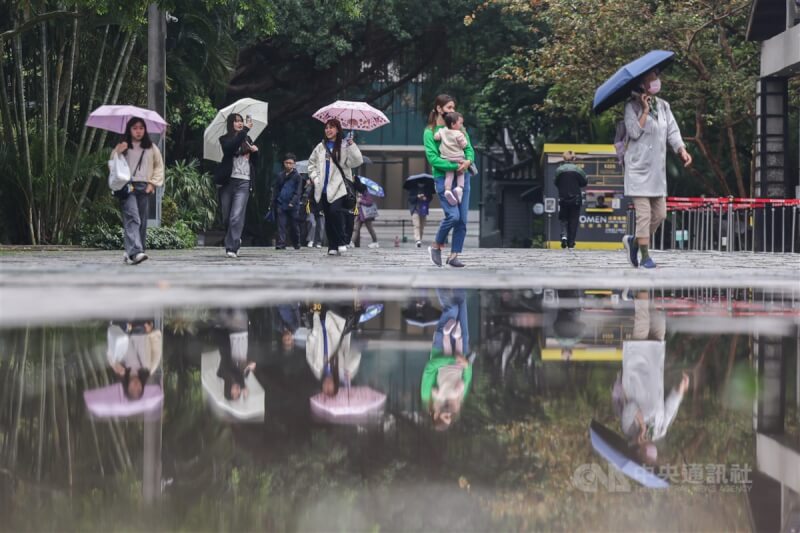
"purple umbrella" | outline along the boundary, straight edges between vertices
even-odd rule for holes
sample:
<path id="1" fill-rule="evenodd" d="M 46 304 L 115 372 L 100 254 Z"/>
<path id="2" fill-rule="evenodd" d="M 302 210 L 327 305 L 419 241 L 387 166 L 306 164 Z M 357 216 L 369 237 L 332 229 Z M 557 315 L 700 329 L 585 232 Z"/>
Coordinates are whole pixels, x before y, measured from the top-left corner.
<path id="1" fill-rule="evenodd" d="M 371 131 L 389 123 L 389 120 L 384 113 L 364 102 L 337 100 L 337 101 L 321 108 L 313 114 L 313 117 L 324 123 L 331 119 L 338 119 L 344 129 L 364 131 Z"/>
<path id="2" fill-rule="evenodd" d="M 160 385 L 152 384 L 146 386 L 140 399 L 136 400 L 130 400 L 124 395 L 122 384 L 118 383 L 109 386 L 84 391 L 84 398 L 88 411 L 94 416 L 99 418 L 120 417 L 126 417 L 150 413 L 159 410 L 163 403 L 164 394 Z"/>
<path id="3" fill-rule="evenodd" d="M 343 424 L 359 424 L 371 421 L 377 421 L 384 408 L 386 400 L 386 395 L 364 386 L 343 388 L 334 396 L 330 396 L 320 393 L 310 398 L 312 414 L 318 419 L 332 423 Z"/>
<path id="4" fill-rule="evenodd" d="M 102 105 L 91 113 L 87 121 L 87 126 L 98 128 L 121 134 L 125 132 L 126 125 L 131 118 L 136 117 L 143 119 L 145 123 L 148 133 L 156 133 L 160 134 L 164 132 L 168 124 L 157 112 L 129 105 Z"/>

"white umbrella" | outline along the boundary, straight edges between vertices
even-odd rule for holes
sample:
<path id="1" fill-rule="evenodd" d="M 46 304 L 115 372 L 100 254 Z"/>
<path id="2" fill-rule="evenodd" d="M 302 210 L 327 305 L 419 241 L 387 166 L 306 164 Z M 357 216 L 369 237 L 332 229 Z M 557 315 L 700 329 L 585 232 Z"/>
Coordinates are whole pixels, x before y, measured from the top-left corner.
<path id="1" fill-rule="evenodd" d="M 299 174 L 308 174 L 308 160 L 303 160 L 301 161 L 297 161 L 295 165 L 295 168 Z"/>
<path id="2" fill-rule="evenodd" d="M 264 408 L 265 396 L 264 390 L 251 372 L 245 379 L 245 387 L 248 391 L 247 397 L 243 394 L 238 400 L 227 400 L 224 396 L 224 380 L 217 375 L 221 357 L 219 351 L 202 353 L 201 366 L 201 377 L 204 395 L 221 418 L 230 418 L 240 421 L 263 421 L 265 412 Z"/>
<path id="3" fill-rule="evenodd" d="M 204 133 L 204 146 L 203 150 L 204 158 L 218 162 L 222 160 L 223 154 L 219 139 L 227 133 L 227 117 L 234 113 L 241 115 L 245 119 L 249 115 L 254 123 L 248 134 L 251 139 L 255 140 L 268 125 L 268 103 L 250 98 L 243 98 L 219 111 Z"/>
<path id="4" fill-rule="evenodd" d="M 337 101 L 321 108 L 312 116 L 324 123 L 331 119 L 338 119 L 344 129 L 364 131 L 371 131 L 389 123 L 390 122 L 384 113 L 364 102 L 337 100 Z"/>

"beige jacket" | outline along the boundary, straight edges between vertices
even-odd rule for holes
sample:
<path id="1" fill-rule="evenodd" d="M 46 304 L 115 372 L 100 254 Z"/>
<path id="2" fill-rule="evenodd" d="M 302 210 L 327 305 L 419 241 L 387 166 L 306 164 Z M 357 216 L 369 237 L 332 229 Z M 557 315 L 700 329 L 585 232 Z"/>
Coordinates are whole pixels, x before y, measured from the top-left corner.
<path id="1" fill-rule="evenodd" d="M 468 144 L 466 137 L 462 131 L 458 130 L 452 130 L 445 127 L 440 129 L 434 133 L 434 140 L 440 141 L 440 156 L 449 160 L 465 160 L 465 155 L 464 150 Z"/>
<path id="2" fill-rule="evenodd" d="M 157 146 L 154 143 L 151 148 L 146 150 L 142 162 L 142 169 L 146 177 L 146 181 L 157 187 L 163 186 L 165 173 L 163 158 Z M 133 175 L 138 161 L 138 157 L 132 157 L 132 151 L 129 150 L 125 157 Z M 142 181 L 134 176 L 131 181 Z M 114 151 L 112 149 L 109 160 L 113 158 Z"/>
<path id="3" fill-rule="evenodd" d="M 314 196 L 317 203 L 321 201 L 322 193 L 325 177 L 325 167 L 327 151 L 322 141 L 315 148 L 308 160 L 308 174 L 314 185 Z M 363 157 L 356 144 L 349 145 L 343 140 L 341 150 L 341 160 L 339 164 L 344 172 L 344 178 L 353 181 L 352 170 L 363 164 Z M 330 172 L 327 189 L 327 199 L 330 203 L 346 195 L 346 190 L 342 176 L 335 163 L 330 161 Z"/>

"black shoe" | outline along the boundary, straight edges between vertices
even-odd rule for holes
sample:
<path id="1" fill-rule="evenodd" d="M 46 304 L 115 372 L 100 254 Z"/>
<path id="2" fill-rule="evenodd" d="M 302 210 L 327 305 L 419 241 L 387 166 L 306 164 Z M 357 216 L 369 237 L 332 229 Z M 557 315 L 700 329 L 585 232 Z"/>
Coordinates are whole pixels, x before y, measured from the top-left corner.
<path id="1" fill-rule="evenodd" d="M 461 268 L 465 267 L 465 264 L 463 263 L 456 257 L 451 259 L 448 258 L 447 262 L 446 262 L 448 266 L 455 268 Z"/>
<path id="2" fill-rule="evenodd" d="M 276 246 L 275 249 L 278 250 L 284 250 L 287 248 L 284 246 Z"/>
<path id="3" fill-rule="evenodd" d="M 568 244 L 567 238 L 564 236 L 562 236 L 561 239 L 561 247 L 562 249 L 567 248 Z"/>
<path id="4" fill-rule="evenodd" d="M 441 249 L 430 247 L 428 248 L 430 259 L 434 266 L 442 267 Z"/>

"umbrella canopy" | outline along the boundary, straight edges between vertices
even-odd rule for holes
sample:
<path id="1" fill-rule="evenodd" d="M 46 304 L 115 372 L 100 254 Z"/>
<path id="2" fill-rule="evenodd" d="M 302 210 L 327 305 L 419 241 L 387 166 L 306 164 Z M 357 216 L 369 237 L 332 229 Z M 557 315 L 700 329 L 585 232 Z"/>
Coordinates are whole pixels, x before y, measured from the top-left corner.
<path id="1" fill-rule="evenodd" d="M 253 128 L 248 132 L 248 136 L 254 140 L 261 134 L 268 124 L 268 103 L 251 98 L 244 98 L 220 110 L 204 132 L 204 140 L 203 153 L 205 159 L 220 162 L 223 156 L 219 138 L 227 134 L 227 120 L 230 115 L 236 113 L 246 118 L 249 114 L 253 122 Z"/>
<path id="2" fill-rule="evenodd" d="M 308 174 L 308 160 L 303 160 L 301 161 L 297 161 L 295 164 L 295 168 L 299 174 Z"/>
<path id="3" fill-rule="evenodd" d="M 386 395 L 364 386 L 356 387 L 342 387 L 335 396 L 330 396 L 320 393 L 310 398 L 310 402 L 312 413 L 317 419 L 338 424 L 361 424 L 373 421 L 379 421 L 384 409 L 386 399 Z"/>
<path id="4" fill-rule="evenodd" d="M 636 459 L 625 439 L 597 421 L 593 419 L 590 425 L 590 438 L 593 449 L 601 456 L 625 475 L 649 488 L 669 488 L 669 482 L 657 476 L 651 471 L 644 468 Z"/>
<path id="5" fill-rule="evenodd" d="M 97 418 L 122 418 L 150 413 L 160 410 L 163 403 L 163 391 L 160 385 L 154 384 L 146 385 L 141 398 L 137 400 L 131 400 L 126 397 L 121 382 L 108 386 L 84 391 L 84 398 L 88 412 Z"/>
<path id="6" fill-rule="evenodd" d="M 431 174 L 423 173 L 410 176 L 405 180 L 403 187 L 408 190 L 413 190 L 419 188 L 434 190 L 435 186 L 434 178 Z"/>
<path id="7" fill-rule="evenodd" d="M 416 305 L 412 307 L 408 307 L 402 311 L 402 315 L 406 323 L 410 325 L 423 328 L 432 326 L 436 326 L 441 315 L 441 311 L 426 303 L 425 305 Z"/>
<path id="8" fill-rule="evenodd" d="M 366 177 L 362 176 L 358 176 L 358 177 L 362 184 L 366 186 L 370 195 L 381 198 L 385 196 L 385 192 L 382 186 L 370 179 Z"/>
<path id="9" fill-rule="evenodd" d="M 227 400 L 224 395 L 224 380 L 217 375 L 221 357 L 219 351 L 202 353 L 201 366 L 201 376 L 203 388 L 203 393 L 218 415 L 224 419 L 232 419 L 238 421 L 258 422 L 263 421 L 265 409 L 265 392 L 251 371 L 245 379 L 245 387 L 248 391 L 247 397 L 243 395 L 237 400 Z"/>
<path id="10" fill-rule="evenodd" d="M 364 323 L 374 318 L 380 314 L 383 310 L 384 306 L 383 304 L 373 304 L 368 306 L 361 315 L 359 319 L 359 323 Z"/>
<path id="11" fill-rule="evenodd" d="M 593 110 L 597 115 L 616 104 L 625 100 L 629 97 L 634 84 L 639 77 L 654 69 L 662 69 L 668 66 L 674 59 L 674 52 L 661 50 L 653 50 L 632 62 L 625 65 L 596 89 L 593 104 Z"/>
<path id="12" fill-rule="evenodd" d="M 312 116 L 324 123 L 331 119 L 338 119 L 344 129 L 364 131 L 371 131 L 389 123 L 389 120 L 384 113 L 364 102 L 337 100 L 337 101 L 321 108 Z"/>
<path id="13" fill-rule="evenodd" d="M 148 133 L 156 133 L 160 134 L 166 131 L 168 124 L 157 112 L 130 105 L 103 105 L 92 112 L 87 120 L 86 125 L 92 127 L 102 129 L 121 134 L 125 132 L 126 125 L 131 118 L 137 117 L 144 120 Z"/>

